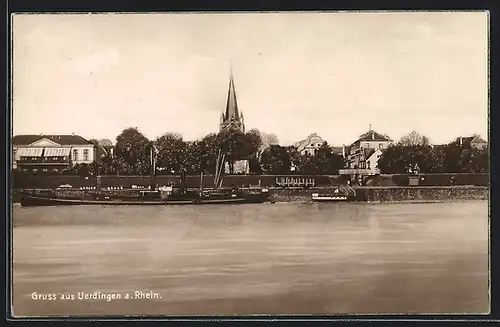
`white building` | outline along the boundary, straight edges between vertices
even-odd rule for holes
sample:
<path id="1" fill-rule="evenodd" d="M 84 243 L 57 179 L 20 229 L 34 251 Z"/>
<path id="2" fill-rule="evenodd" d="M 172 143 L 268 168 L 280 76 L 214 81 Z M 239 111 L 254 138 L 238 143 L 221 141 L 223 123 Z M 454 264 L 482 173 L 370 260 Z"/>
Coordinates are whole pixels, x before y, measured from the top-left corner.
<path id="1" fill-rule="evenodd" d="M 393 142 L 390 138 L 385 135 L 380 134 L 370 129 L 368 132 L 360 136 L 356 141 L 352 143 L 349 149 L 347 156 L 347 166 L 352 169 L 367 169 L 368 161 L 374 153 L 378 150 L 382 151 L 388 147 Z M 369 164 L 373 166 L 373 161 Z"/>
<path id="2" fill-rule="evenodd" d="M 311 134 L 305 139 L 296 143 L 295 146 L 296 147 L 298 152 L 302 155 L 309 154 L 314 156 L 318 148 L 320 148 L 324 141 L 320 136 L 315 133 L 314 133 L 312 134 Z"/>
<path id="3" fill-rule="evenodd" d="M 12 161 L 13 169 L 16 169 L 19 161 L 23 162 L 32 169 L 34 167 L 62 165 L 91 164 L 96 158 L 96 150 L 95 145 L 79 135 L 17 135 L 12 138 Z"/>

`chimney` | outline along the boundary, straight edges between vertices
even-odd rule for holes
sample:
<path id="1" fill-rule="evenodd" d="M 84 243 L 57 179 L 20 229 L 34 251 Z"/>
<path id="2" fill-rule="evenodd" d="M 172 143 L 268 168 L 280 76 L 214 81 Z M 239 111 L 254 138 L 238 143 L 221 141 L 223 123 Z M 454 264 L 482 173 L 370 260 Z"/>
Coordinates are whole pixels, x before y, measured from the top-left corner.
<path id="1" fill-rule="evenodd" d="M 375 136 L 373 132 L 372 133 L 372 140 L 376 139 L 375 138 Z"/>
<path id="2" fill-rule="evenodd" d="M 462 147 L 463 143 L 463 140 L 461 136 L 459 139 L 459 143 Z"/>

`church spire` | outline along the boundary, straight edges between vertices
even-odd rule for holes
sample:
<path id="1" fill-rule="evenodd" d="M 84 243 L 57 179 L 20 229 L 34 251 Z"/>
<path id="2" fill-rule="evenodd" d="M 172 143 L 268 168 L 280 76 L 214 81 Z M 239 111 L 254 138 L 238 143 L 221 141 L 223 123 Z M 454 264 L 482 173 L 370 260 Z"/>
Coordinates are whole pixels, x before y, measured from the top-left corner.
<path id="1" fill-rule="evenodd" d="M 237 101 L 234 83 L 233 75 L 232 70 L 232 66 L 230 69 L 230 76 L 228 93 L 226 106 L 225 113 L 226 119 L 230 121 L 239 120 L 240 115 L 239 114 Z"/>
<path id="2" fill-rule="evenodd" d="M 230 126 L 231 125 L 239 129 L 244 132 L 243 117 L 242 113 L 239 111 L 236 94 L 233 75 L 232 65 L 231 64 L 230 69 L 229 86 L 228 90 L 226 106 L 225 110 L 223 114 L 220 130 Z"/>

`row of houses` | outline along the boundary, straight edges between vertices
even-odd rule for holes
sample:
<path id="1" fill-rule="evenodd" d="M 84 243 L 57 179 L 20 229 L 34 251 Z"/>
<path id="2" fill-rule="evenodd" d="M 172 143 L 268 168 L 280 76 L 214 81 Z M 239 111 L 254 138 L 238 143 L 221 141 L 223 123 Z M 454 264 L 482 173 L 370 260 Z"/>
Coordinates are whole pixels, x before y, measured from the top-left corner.
<path id="1" fill-rule="evenodd" d="M 341 174 L 357 175 L 370 175 L 379 174 L 378 161 L 385 149 L 395 142 L 390 137 L 372 130 L 370 125 L 370 129 L 350 145 L 334 146 L 332 148 L 333 152 L 343 157 L 346 163 L 346 168 L 340 171 Z M 313 133 L 303 140 L 296 143 L 295 146 L 301 155 L 315 155 L 317 151 L 325 141 L 325 140 L 315 133 Z M 456 142 L 461 145 L 466 144 L 478 148 L 483 148 L 488 146 L 487 142 L 477 135 L 466 137 L 457 137 Z M 433 145 L 437 147 L 443 145 Z"/>
<path id="2" fill-rule="evenodd" d="M 12 168 L 20 171 L 29 172 L 60 172 L 77 164 L 89 164 L 113 152 L 113 147 L 108 147 L 95 144 L 78 135 L 18 135 L 13 137 Z M 378 133 L 370 128 L 368 132 L 362 135 L 350 145 L 336 146 L 332 147 L 333 151 L 344 158 L 346 165 L 346 169 L 342 170 L 341 174 L 363 174 L 367 175 L 378 174 L 378 161 L 385 149 L 394 142 L 386 135 Z M 325 141 L 318 134 L 314 133 L 303 140 L 295 144 L 300 154 L 314 155 Z M 455 140 L 460 144 L 468 144 L 476 148 L 487 147 L 487 143 L 478 135 L 466 137 L 460 137 Z M 236 171 L 248 171 L 248 164 L 243 168 L 236 167 Z M 229 167 L 225 168 L 229 172 Z"/>

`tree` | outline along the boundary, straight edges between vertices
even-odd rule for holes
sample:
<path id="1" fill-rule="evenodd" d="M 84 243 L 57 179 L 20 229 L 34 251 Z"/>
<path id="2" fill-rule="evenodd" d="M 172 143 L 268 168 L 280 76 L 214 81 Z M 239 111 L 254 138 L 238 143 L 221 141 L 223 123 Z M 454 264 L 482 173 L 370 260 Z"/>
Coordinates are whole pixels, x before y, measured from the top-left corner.
<path id="1" fill-rule="evenodd" d="M 301 159 L 301 155 L 295 146 L 286 146 L 285 148 L 290 159 L 290 164 L 293 169 L 292 171 L 295 173 L 299 173 L 300 169 Z"/>
<path id="2" fill-rule="evenodd" d="M 249 168 L 250 174 L 262 174 L 263 172 L 259 158 L 255 157 L 253 157 L 249 159 Z"/>
<path id="3" fill-rule="evenodd" d="M 230 174 L 234 173 L 234 161 L 245 159 L 250 159 L 251 156 L 256 154 L 260 146 L 261 142 L 259 131 L 253 130 L 246 134 L 237 129 L 230 128 L 220 132 L 217 136 L 217 143 L 218 147 L 225 156 L 225 161 L 229 163 Z"/>
<path id="4" fill-rule="evenodd" d="M 109 147 L 113 146 L 113 144 L 111 140 L 107 139 L 100 139 L 98 142 L 99 145 L 105 147 Z"/>
<path id="5" fill-rule="evenodd" d="M 188 156 L 188 144 L 183 140 L 182 136 L 176 133 L 165 133 L 164 135 L 156 139 L 154 143 L 158 151 L 157 156 L 157 167 L 165 169 L 167 172 L 179 173 L 181 169 L 185 169 L 188 168 L 187 162 Z"/>
<path id="6" fill-rule="evenodd" d="M 314 160 L 314 156 L 307 152 L 303 155 L 299 155 L 298 160 L 296 165 L 300 174 L 311 175 L 316 174 L 317 169 Z"/>
<path id="7" fill-rule="evenodd" d="M 116 149 L 115 153 L 120 164 L 118 165 L 120 169 L 124 169 L 124 172 L 129 172 L 133 174 L 149 174 L 150 168 L 150 152 L 151 142 L 136 128 L 127 128 L 122 131 L 122 133 L 116 137 Z M 118 173 L 123 173 L 119 170 Z"/>
<path id="8" fill-rule="evenodd" d="M 478 164 L 479 172 L 484 173 L 489 173 L 490 171 L 490 159 L 489 152 L 488 148 L 484 148 L 478 149 L 478 153 L 477 160 Z"/>
<path id="9" fill-rule="evenodd" d="M 244 138 L 246 139 L 247 145 L 245 146 L 249 147 L 246 150 L 248 156 L 253 156 L 257 154 L 259 150 L 262 146 L 263 141 L 262 138 L 262 133 L 257 129 L 253 129 L 246 133 Z"/>
<path id="10" fill-rule="evenodd" d="M 382 174 L 396 174 L 419 173 L 428 173 L 435 172 L 437 167 L 439 166 L 431 146 L 421 145 L 409 145 L 407 146 L 398 144 L 396 145 L 392 145 L 387 148 L 378 160 L 378 165 Z"/>
<path id="11" fill-rule="evenodd" d="M 275 174 L 273 175 L 282 174 L 288 174 L 290 171 L 290 164 L 291 164 L 287 149 L 284 147 L 277 145 L 271 145 L 261 153 L 261 165 L 264 172 L 268 174 Z"/>
<path id="12" fill-rule="evenodd" d="M 200 158 L 199 158 L 201 169 L 204 173 L 214 174 L 216 169 L 216 162 L 219 149 L 219 142 L 217 134 L 213 133 L 207 135 L 201 140 L 196 144 L 199 149 Z"/>
<path id="13" fill-rule="evenodd" d="M 299 155 L 298 161 L 298 168 L 301 173 L 306 174 L 314 174 L 333 175 L 338 174 L 338 170 L 344 167 L 344 158 L 338 154 L 334 153 L 332 149 L 327 142 L 324 142 L 317 150 L 315 155 L 311 155 L 307 153 L 303 155 Z"/>
<path id="14" fill-rule="evenodd" d="M 271 145 L 278 145 L 279 143 L 278 137 L 274 134 L 270 133 L 260 132 L 261 139 L 262 141 L 259 150 L 262 151 Z"/>
<path id="15" fill-rule="evenodd" d="M 429 145 L 429 141 L 428 137 L 422 135 L 415 131 L 413 131 L 408 134 L 402 137 L 399 142 L 399 145 L 407 146 L 418 145 Z"/>
<path id="16" fill-rule="evenodd" d="M 439 163 L 439 172 L 452 173 L 484 173 L 489 172 L 489 153 L 487 148 L 480 149 L 473 147 L 469 144 L 460 144 L 457 140 L 446 145 L 435 148 L 434 155 Z"/>

